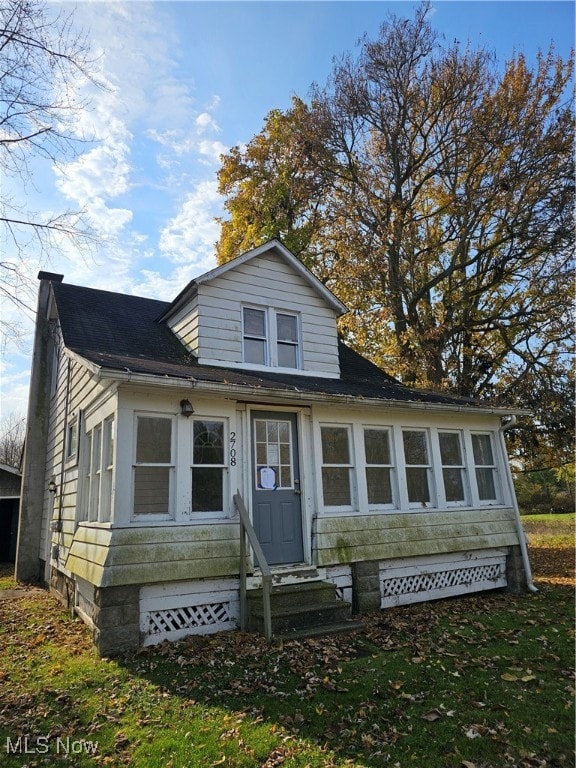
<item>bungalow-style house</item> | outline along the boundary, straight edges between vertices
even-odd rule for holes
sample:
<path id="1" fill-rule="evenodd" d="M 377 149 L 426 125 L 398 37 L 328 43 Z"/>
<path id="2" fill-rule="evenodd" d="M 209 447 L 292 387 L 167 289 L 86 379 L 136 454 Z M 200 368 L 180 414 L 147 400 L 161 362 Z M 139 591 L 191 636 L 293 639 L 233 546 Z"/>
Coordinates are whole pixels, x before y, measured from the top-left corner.
<path id="1" fill-rule="evenodd" d="M 297 612 L 324 630 L 350 621 L 350 606 L 356 612 L 494 588 L 534 588 L 509 468 L 503 432 L 515 414 L 452 396 L 408 389 L 337 339 L 337 319 L 347 308 L 275 239 L 191 281 L 172 303 L 66 284 L 61 276 L 41 272 L 24 469 L 16 578 L 45 580 L 92 628 L 100 654 L 117 653 L 163 640 L 245 626 L 272 634 L 298 626 Z M 272 585 L 272 626 L 262 595 Z"/>

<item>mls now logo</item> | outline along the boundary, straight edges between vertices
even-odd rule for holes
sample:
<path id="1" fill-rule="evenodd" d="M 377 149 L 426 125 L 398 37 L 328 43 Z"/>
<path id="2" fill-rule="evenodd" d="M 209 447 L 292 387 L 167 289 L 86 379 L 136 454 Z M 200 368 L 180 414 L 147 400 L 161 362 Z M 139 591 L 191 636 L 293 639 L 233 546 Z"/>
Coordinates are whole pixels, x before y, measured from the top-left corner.
<path id="1" fill-rule="evenodd" d="M 86 754 L 93 755 L 97 754 L 98 748 L 98 742 L 89 741 L 84 739 L 74 740 L 69 737 L 64 738 L 58 737 L 54 739 L 47 736 L 41 736 L 34 738 L 20 736 L 14 740 L 9 737 L 6 740 L 6 754 L 46 754 L 49 752 L 53 752 L 57 754 Z"/>

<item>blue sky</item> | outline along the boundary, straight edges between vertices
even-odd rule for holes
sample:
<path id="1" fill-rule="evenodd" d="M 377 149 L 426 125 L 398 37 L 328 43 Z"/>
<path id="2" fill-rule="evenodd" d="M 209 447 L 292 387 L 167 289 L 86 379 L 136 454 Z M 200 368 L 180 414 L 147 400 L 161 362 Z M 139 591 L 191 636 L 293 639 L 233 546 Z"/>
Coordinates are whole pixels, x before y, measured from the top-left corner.
<path id="1" fill-rule="evenodd" d="M 373 38 L 389 13 L 413 17 L 416 2 L 264 2 L 190 1 L 50 3 L 50 9 L 75 10 L 75 24 L 86 32 L 98 59 L 99 76 L 109 88 L 91 93 L 91 107 L 78 123 L 78 131 L 86 130 L 99 139 L 59 172 L 44 163 L 35 167 L 35 203 L 37 209 L 61 211 L 85 206 L 92 223 L 103 239 L 98 248 L 78 254 L 66 247 L 41 266 L 33 251 L 28 251 L 25 268 L 33 279 L 40 268 L 64 274 L 65 282 L 171 300 L 191 278 L 213 267 L 218 228 L 213 217 L 224 214 L 215 181 L 221 153 L 238 144 L 247 143 L 262 127 L 264 117 L 273 108 L 287 109 L 293 94 L 305 97 L 312 82 L 324 83 L 331 70 L 333 57 L 354 50 L 363 33 Z M 454 39 L 494 50 L 500 63 L 520 51 L 533 63 L 538 49 L 547 50 L 552 41 L 558 54 L 566 58 L 574 44 L 574 2 L 556 2 L 436 0 L 432 5 L 431 24 L 450 42 Z M 21 321 L 25 334 L 21 347 L 8 345 L 1 360 L 0 414 L 26 415 L 34 313 L 17 313 L 8 303 L 1 308 L 5 319 Z"/>

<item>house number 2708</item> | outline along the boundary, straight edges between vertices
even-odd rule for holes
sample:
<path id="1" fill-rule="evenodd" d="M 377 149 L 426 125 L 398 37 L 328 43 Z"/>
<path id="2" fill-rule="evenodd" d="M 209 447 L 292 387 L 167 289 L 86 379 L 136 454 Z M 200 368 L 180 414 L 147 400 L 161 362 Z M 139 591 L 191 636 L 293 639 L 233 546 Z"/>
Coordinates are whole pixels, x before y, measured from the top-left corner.
<path id="1" fill-rule="evenodd" d="M 230 459 L 230 466 L 236 466 L 236 447 L 235 449 L 236 441 L 236 433 L 232 431 L 230 434 L 230 451 L 229 455 Z"/>

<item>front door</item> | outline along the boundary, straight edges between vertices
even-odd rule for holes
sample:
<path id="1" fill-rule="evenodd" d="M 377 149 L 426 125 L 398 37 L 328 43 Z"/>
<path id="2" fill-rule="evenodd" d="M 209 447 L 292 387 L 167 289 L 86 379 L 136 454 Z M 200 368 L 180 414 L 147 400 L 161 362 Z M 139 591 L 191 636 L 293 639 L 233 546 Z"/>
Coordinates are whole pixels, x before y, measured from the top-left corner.
<path id="1" fill-rule="evenodd" d="M 252 456 L 253 525 L 258 539 L 269 564 L 282 564 L 303 562 L 303 550 L 302 519 L 298 454 L 297 420 L 295 413 L 253 412 L 252 417 Z"/>

